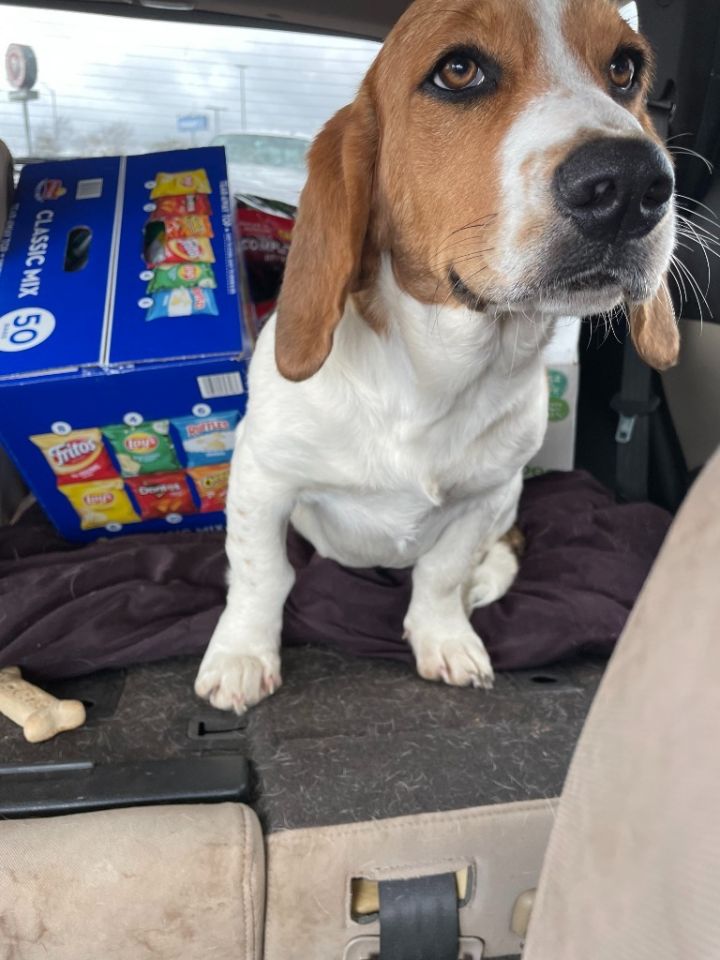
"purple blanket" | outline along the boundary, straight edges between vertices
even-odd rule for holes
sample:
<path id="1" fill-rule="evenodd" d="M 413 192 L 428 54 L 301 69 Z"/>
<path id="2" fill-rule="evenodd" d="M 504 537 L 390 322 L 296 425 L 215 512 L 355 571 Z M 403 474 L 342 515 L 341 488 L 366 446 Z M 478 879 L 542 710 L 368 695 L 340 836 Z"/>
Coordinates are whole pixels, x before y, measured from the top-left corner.
<path id="1" fill-rule="evenodd" d="M 225 562 L 221 533 L 184 533 L 131 536 L 80 547 L 61 541 L 42 520 L 0 529 L 0 666 L 18 665 L 37 678 L 65 677 L 187 654 L 203 652 L 223 605 Z M 666 534 L 671 517 L 650 504 L 617 505 L 610 494 L 585 473 L 550 474 L 526 482 L 519 521 L 527 542 L 518 580 L 504 599 L 473 614 L 473 620 L 498 670 L 543 666 L 580 653 L 609 655 Z M 299 575 L 285 611 L 284 642 L 290 644 L 321 643 L 352 654 L 412 661 L 412 653 L 402 638 L 402 623 L 410 595 L 410 570 L 345 569 L 316 555 L 311 547 L 291 530 L 288 553 Z"/>

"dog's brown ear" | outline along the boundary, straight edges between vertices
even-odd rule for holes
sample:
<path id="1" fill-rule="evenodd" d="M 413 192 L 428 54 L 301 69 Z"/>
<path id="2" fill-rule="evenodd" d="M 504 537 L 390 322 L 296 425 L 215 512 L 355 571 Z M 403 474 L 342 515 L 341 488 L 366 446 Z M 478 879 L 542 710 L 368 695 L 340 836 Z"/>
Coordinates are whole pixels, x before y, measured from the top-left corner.
<path id="1" fill-rule="evenodd" d="M 680 343 L 678 328 L 673 305 L 668 289 L 667 282 L 664 278 L 653 300 L 631 306 L 629 310 L 630 329 L 633 342 L 641 358 L 652 368 L 661 371 L 674 366 L 678 360 Z"/>
<path id="2" fill-rule="evenodd" d="M 308 180 L 302 194 L 278 304 L 276 331 L 276 361 L 280 373 L 290 381 L 306 380 L 318 371 L 331 351 L 334 331 L 342 316 L 347 296 L 353 289 L 359 274 L 369 218 L 377 144 L 377 127 L 370 95 L 363 89 L 354 103 L 344 108 L 330 120 L 316 139 L 310 151 Z"/>

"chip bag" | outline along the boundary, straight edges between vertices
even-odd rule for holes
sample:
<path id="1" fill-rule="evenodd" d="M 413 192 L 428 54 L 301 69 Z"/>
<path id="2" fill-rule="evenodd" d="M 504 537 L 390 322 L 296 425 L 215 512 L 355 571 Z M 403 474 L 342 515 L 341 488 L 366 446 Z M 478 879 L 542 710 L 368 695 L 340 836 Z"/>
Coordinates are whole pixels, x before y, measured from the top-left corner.
<path id="1" fill-rule="evenodd" d="M 129 478 L 127 483 L 139 507 L 143 520 L 165 517 L 170 514 L 184 515 L 196 512 L 196 508 L 186 476 L 183 472 L 171 472 L 169 473 L 154 473 L 150 476 Z"/>
<path id="2" fill-rule="evenodd" d="M 152 295 L 153 304 L 146 313 L 146 320 L 149 321 L 160 318 L 193 316 L 194 315 L 219 315 L 213 291 L 200 288 L 178 288 L 159 292 Z"/>
<path id="3" fill-rule="evenodd" d="M 43 453 L 57 480 L 58 485 L 77 483 L 105 479 L 116 478 L 118 474 L 104 445 L 101 432 L 97 427 L 85 430 L 76 430 L 62 436 L 53 433 L 33 436 L 29 438 Z"/>
<path id="4" fill-rule="evenodd" d="M 135 511 L 125 490 L 123 481 L 119 478 L 88 483 L 73 483 L 59 488 L 68 499 L 80 518 L 81 529 L 86 530 L 106 526 L 111 523 L 120 525 L 140 522 L 140 518 Z"/>
<path id="5" fill-rule="evenodd" d="M 209 264 L 201 263 L 184 263 L 156 268 L 147 289 L 149 294 L 164 290 L 169 290 L 181 287 L 217 288 L 217 283 L 213 269 Z"/>
<path id="6" fill-rule="evenodd" d="M 221 511 L 225 510 L 229 478 L 230 464 L 226 462 L 216 465 L 189 468 L 188 473 L 192 479 L 201 502 L 200 511 L 204 513 Z"/>
<path id="7" fill-rule="evenodd" d="M 124 477 L 131 477 L 161 471 L 169 471 L 177 469 L 179 465 L 172 440 L 169 435 L 169 420 L 159 420 L 151 422 L 144 422 L 137 426 L 115 425 L 105 427 L 102 432 L 112 445 Z"/>
<path id="8" fill-rule="evenodd" d="M 179 433 L 187 459 L 188 466 L 201 466 L 230 460 L 234 446 L 234 432 L 240 416 L 236 411 L 214 414 L 206 418 L 189 417 L 177 418 L 172 421 L 174 427 Z"/>
<path id="9" fill-rule="evenodd" d="M 210 240 L 203 237 L 199 238 L 193 237 L 169 240 L 163 232 L 154 238 L 146 247 L 146 263 L 150 269 L 158 266 L 189 262 L 214 263 L 215 258 Z"/>
<path id="10" fill-rule="evenodd" d="M 160 172 L 155 175 L 155 185 L 150 195 L 152 200 L 165 197 L 174 197 L 192 194 L 210 194 L 212 191 L 206 171 L 202 169 L 174 173 Z"/>
<path id="11" fill-rule="evenodd" d="M 174 196 L 162 197 L 157 200 L 155 207 L 148 218 L 152 221 L 162 221 L 170 217 L 181 217 L 187 215 L 195 214 L 207 216 L 211 215 L 212 211 L 209 199 L 205 194 L 195 195 L 190 194 L 182 196 Z"/>
<path id="12" fill-rule="evenodd" d="M 182 216 L 167 218 L 163 220 L 165 231 L 166 239 L 171 240 L 180 238 L 195 237 L 205 237 L 212 238 L 214 235 L 209 216 L 191 215 Z"/>

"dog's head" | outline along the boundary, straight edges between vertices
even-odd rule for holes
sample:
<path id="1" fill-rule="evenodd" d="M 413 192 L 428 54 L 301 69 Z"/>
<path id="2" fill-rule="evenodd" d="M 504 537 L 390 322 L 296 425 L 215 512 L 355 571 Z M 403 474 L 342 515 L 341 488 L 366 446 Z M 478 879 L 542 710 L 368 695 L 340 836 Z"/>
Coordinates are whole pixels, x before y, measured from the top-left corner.
<path id="1" fill-rule="evenodd" d="M 479 312 L 490 308 L 591 316 L 628 303 L 633 339 L 646 362 L 660 369 L 675 363 L 679 340 L 664 277 L 675 240 L 672 167 L 645 111 L 652 59 L 646 42 L 622 19 L 613 0 L 453 0 L 416 0 L 394 27 L 353 102 L 332 119 L 314 142 L 278 309 L 276 349 L 279 371 L 289 379 L 302 380 L 314 374 L 326 359 L 349 293 L 360 293 L 367 321 L 382 326 L 369 294 L 380 256 L 388 253 L 400 287 L 422 302 L 456 302 Z"/>

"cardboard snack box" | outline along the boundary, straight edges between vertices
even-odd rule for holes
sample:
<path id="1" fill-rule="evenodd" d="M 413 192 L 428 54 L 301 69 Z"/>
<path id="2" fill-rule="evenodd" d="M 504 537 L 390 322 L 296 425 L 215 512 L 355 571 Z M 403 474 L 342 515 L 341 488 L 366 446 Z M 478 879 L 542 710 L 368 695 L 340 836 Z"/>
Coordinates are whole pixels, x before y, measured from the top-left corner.
<path id="1" fill-rule="evenodd" d="M 28 165 L 23 169 L 0 249 L 0 440 L 59 531 L 69 539 L 86 540 L 132 532 L 215 527 L 224 523 L 223 506 L 234 431 L 245 410 L 247 349 L 239 297 L 232 208 L 223 148 L 205 148 L 122 158 L 81 159 Z"/>

